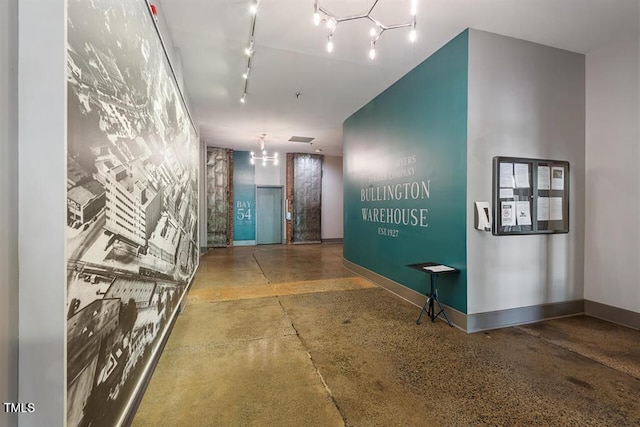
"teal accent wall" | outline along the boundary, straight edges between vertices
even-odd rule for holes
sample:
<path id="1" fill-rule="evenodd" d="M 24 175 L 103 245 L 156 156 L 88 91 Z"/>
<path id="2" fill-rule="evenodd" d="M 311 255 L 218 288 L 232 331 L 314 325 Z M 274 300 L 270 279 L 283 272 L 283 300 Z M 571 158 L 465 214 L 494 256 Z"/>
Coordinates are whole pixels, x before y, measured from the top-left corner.
<path id="1" fill-rule="evenodd" d="M 250 163 L 250 153 L 243 151 L 233 151 L 233 162 L 234 166 L 233 175 L 234 203 L 234 241 L 255 241 L 256 237 L 255 231 L 256 227 L 255 218 L 255 166 Z"/>
<path id="2" fill-rule="evenodd" d="M 456 276 L 443 276 L 438 279 L 440 300 L 446 304 L 466 314 L 467 310 L 466 267 L 466 198 L 468 43 L 468 29 L 459 35 L 346 120 L 344 126 L 344 258 L 421 293 L 427 290 L 429 276 L 405 266 L 409 264 L 430 261 L 454 266 L 462 271 Z"/>

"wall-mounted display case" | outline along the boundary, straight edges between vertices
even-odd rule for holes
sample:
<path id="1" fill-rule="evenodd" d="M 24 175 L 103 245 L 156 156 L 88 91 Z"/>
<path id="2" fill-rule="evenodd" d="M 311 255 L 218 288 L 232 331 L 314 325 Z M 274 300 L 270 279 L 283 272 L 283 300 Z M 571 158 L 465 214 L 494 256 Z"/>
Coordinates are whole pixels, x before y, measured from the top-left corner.
<path id="1" fill-rule="evenodd" d="M 565 161 L 509 157 L 493 157 L 493 214 L 492 234 L 499 235 L 567 233 L 569 229 L 569 162 Z"/>

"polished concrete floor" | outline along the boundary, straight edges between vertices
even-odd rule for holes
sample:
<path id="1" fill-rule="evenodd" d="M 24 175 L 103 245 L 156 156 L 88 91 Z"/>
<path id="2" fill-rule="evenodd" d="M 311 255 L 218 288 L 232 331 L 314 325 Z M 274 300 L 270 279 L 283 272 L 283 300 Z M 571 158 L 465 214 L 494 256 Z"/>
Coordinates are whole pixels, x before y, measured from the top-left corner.
<path id="1" fill-rule="evenodd" d="M 420 309 L 342 268 L 342 245 L 325 245 L 242 247 L 212 250 L 203 256 L 184 310 L 178 318 L 134 420 L 133 426 L 586 426 L 640 426 L 640 332 L 584 316 L 573 317 L 470 335 L 439 321 L 414 324 Z"/>

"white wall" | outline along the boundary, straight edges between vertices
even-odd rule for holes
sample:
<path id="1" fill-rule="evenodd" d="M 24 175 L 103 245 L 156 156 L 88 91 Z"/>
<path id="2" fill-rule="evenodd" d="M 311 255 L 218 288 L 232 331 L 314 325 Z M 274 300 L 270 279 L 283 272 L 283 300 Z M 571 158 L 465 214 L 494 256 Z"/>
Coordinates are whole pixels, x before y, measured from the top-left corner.
<path id="1" fill-rule="evenodd" d="M 322 166 L 323 171 L 322 180 L 322 190 L 321 239 L 343 239 L 343 157 L 324 156 Z"/>
<path id="2" fill-rule="evenodd" d="M 255 166 L 255 184 L 257 185 L 286 186 L 286 157 L 280 153 L 281 158 L 277 166 L 270 163 L 264 166 L 258 161 Z"/>
<path id="3" fill-rule="evenodd" d="M 587 54 L 586 59 L 586 193 L 585 299 L 603 304 L 640 313 L 640 133 L 639 129 L 640 115 L 640 69 L 639 65 L 640 35 L 637 27 L 626 36 Z"/>
<path id="4" fill-rule="evenodd" d="M 17 111 L 18 107 L 17 88 L 18 36 L 18 13 L 17 0 L 0 2 L 0 402 L 18 402 L 18 396 L 18 222 L 18 124 Z M 17 426 L 17 415 L 6 414 L 1 408 L 0 425 Z"/>
<path id="5" fill-rule="evenodd" d="M 35 403 L 35 413 L 19 415 L 20 426 L 64 425 L 65 420 L 65 360 L 66 302 L 65 235 L 66 213 L 66 10 L 66 0 L 20 0 L 18 24 L 19 32 L 18 92 L 19 96 L 18 122 L 19 126 L 19 300 L 19 401 Z"/>
<path id="6" fill-rule="evenodd" d="M 584 264 L 583 254 L 584 230 L 585 153 L 584 144 L 584 56 L 532 43 L 470 29 L 469 52 L 467 187 L 467 222 L 468 314 L 582 299 Z M 570 230 L 569 234 L 516 236 L 497 236 L 473 229 L 473 202 L 492 200 L 492 160 L 493 156 L 505 156 L 565 160 L 570 162 Z"/>

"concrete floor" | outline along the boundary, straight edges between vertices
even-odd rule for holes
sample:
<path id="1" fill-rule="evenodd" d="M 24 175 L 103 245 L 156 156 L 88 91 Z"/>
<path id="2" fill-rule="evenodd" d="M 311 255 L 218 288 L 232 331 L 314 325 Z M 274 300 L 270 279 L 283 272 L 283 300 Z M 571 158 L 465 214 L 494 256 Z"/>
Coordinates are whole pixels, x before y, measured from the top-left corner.
<path id="1" fill-rule="evenodd" d="M 584 316 L 563 319 L 469 335 L 441 322 L 414 324 L 420 309 L 342 268 L 342 245 L 324 245 L 243 247 L 210 250 L 202 259 L 183 313 L 179 316 L 132 425 L 137 426 L 491 426 L 611 426 L 640 425 L 640 352 L 637 345 L 640 332 Z"/>

